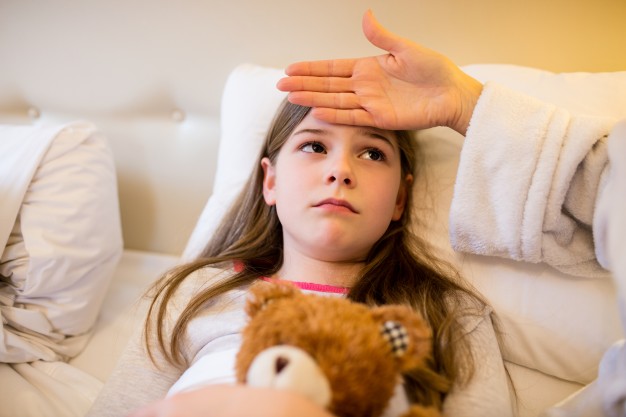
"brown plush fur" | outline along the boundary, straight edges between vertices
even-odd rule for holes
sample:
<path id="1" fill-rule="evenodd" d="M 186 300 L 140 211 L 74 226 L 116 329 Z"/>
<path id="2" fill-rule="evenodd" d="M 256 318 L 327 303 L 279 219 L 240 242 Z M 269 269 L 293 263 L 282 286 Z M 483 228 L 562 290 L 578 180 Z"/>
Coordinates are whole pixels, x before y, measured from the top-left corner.
<path id="1" fill-rule="evenodd" d="M 304 350 L 314 359 L 329 381 L 333 397 L 328 410 L 340 417 L 378 417 L 384 412 L 402 372 L 422 366 L 423 362 L 431 353 L 432 337 L 431 330 L 420 316 L 408 307 L 393 305 L 372 308 L 339 297 L 326 297 L 302 293 L 296 287 L 283 283 L 258 282 L 252 286 L 246 310 L 250 320 L 243 332 L 243 342 L 236 361 L 237 380 L 245 384 L 247 371 L 255 357 L 265 349 L 278 345 L 291 345 Z M 409 348 L 401 357 L 393 355 L 389 344 L 382 336 L 380 329 L 382 323 L 389 320 L 401 323 L 409 332 Z M 407 414 L 411 416 L 435 417 L 439 415 L 438 410 L 416 406 Z"/>

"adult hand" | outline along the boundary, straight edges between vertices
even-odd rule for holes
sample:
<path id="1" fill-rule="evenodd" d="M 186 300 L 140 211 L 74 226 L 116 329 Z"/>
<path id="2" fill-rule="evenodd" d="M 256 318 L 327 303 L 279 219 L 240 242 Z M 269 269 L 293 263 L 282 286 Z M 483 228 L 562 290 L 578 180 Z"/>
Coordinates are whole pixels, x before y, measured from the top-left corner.
<path id="1" fill-rule="evenodd" d="M 316 118 L 332 123 L 373 126 L 385 129 L 420 129 L 438 126 L 448 126 L 465 135 L 475 105 L 482 90 L 482 84 L 465 73 L 445 56 L 393 34 L 378 23 L 372 12 L 368 10 L 363 17 L 363 30 L 366 37 L 372 44 L 386 51 L 385 55 L 355 59 L 344 59 L 295 63 L 286 68 L 287 77 L 280 80 L 277 85 L 280 90 L 289 92 L 289 102 L 314 107 L 313 114 Z"/>
<path id="2" fill-rule="evenodd" d="M 304 417 L 334 417 L 325 410 L 319 407 L 302 395 L 286 391 L 267 388 L 252 388 L 240 385 L 215 385 L 180 393 L 137 410 L 127 417 L 280 417 L 292 417 L 296 415 Z"/>

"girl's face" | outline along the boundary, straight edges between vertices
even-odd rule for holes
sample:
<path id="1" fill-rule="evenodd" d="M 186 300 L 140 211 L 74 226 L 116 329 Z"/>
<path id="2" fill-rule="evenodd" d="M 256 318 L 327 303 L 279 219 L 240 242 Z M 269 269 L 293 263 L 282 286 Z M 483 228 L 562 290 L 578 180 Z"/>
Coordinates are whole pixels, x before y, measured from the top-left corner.
<path id="1" fill-rule="evenodd" d="M 262 160 L 264 175 L 263 192 L 266 203 L 275 206 L 282 225 L 285 251 L 296 250 L 305 256 L 320 260 L 338 262 L 363 261 L 372 246 L 384 233 L 392 220 L 399 220 L 403 212 L 406 199 L 405 181 L 412 181 L 412 177 L 401 178 L 400 152 L 393 132 L 373 128 L 328 124 L 307 115 L 290 136 L 281 149 L 273 165 L 267 157 Z"/>

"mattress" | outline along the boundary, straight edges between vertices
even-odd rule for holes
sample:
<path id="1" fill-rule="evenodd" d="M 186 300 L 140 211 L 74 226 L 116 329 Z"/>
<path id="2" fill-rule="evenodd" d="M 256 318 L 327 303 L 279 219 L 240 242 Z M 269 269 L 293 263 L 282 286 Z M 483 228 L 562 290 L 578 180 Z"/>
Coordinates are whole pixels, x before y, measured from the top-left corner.
<path id="1" fill-rule="evenodd" d="M 146 305 L 142 301 L 142 296 L 146 289 L 164 272 L 178 263 L 178 257 L 173 255 L 131 250 L 126 249 L 123 254 L 105 299 L 101 313 L 89 343 L 82 353 L 70 361 L 70 364 L 94 376 L 101 381 L 105 381 L 116 362 L 119 355 L 125 346 L 134 328 L 142 325 Z"/>

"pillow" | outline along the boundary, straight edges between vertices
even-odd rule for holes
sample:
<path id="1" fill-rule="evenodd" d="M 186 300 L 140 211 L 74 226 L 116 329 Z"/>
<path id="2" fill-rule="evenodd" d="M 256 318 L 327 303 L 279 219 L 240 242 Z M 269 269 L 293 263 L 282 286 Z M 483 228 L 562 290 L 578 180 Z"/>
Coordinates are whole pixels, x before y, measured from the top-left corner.
<path id="1" fill-rule="evenodd" d="M 415 192 L 421 194 L 415 201 L 431 202 L 415 207 L 420 225 L 440 254 L 455 263 L 467 279 L 488 298 L 498 313 L 504 334 L 506 360 L 566 380 L 587 383 L 595 378 L 598 362 L 605 350 L 622 335 L 612 281 L 573 278 L 544 265 L 531 264 L 490 257 L 453 253 L 447 237 L 448 214 L 463 137 L 447 128 L 435 128 L 419 132 L 417 138 L 426 157 L 425 175 L 416 181 Z M 247 179 L 273 115 L 285 94 L 275 90 L 275 83 L 284 75 L 282 70 L 245 64 L 234 69 L 227 80 L 222 101 L 222 134 L 213 194 L 209 199 L 183 254 L 183 258 L 188 260 L 198 255 L 224 213 Z M 493 80 L 525 93 L 566 108 L 572 112 L 626 117 L 626 72 L 610 73 L 572 73 L 556 74 L 536 69 L 507 65 L 471 65 L 463 68 L 471 75 L 482 81 Z M 422 198 L 424 192 L 428 192 L 429 199 Z"/>
<path id="2" fill-rule="evenodd" d="M 275 113 L 286 94 L 276 89 L 275 84 L 285 74 L 282 70 L 257 66 L 250 64 L 243 64 L 233 70 L 226 81 L 221 104 L 221 134 L 217 162 L 217 166 L 212 193 L 193 231 L 182 255 L 182 260 L 191 260 L 199 254 L 221 219 L 249 177 L 267 131 Z"/>
<path id="3" fill-rule="evenodd" d="M 122 240 L 115 171 L 112 154 L 106 141 L 90 123 L 78 122 L 61 126 L 48 127 L 26 126 L 5 126 L 0 128 L 0 170 L 10 170 L 10 175 L 0 175 L 0 193 L 3 206 L 0 210 L 0 243 L 4 243 L 0 260 L 0 312 L 2 319 L 0 342 L 0 362 L 24 362 L 38 360 L 64 360 L 79 353 L 89 336 L 89 332 L 95 321 L 114 270 L 122 251 Z"/>

